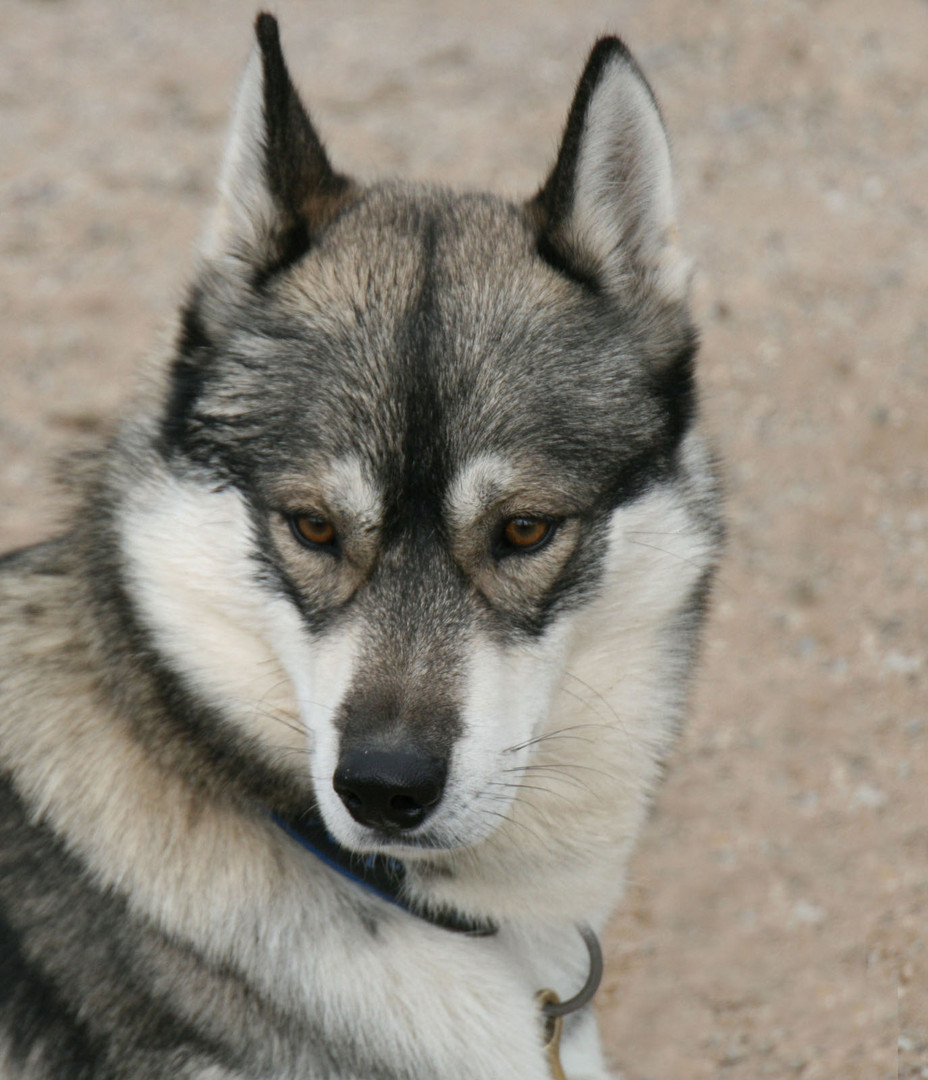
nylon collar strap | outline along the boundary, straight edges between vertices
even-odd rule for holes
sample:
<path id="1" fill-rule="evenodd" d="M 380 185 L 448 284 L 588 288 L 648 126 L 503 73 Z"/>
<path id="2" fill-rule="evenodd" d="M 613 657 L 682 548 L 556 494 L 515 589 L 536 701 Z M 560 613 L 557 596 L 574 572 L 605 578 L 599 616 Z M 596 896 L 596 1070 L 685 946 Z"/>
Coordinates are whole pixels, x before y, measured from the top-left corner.
<path id="1" fill-rule="evenodd" d="M 285 820 L 272 813 L 273 820 L 299 844 L 336 872 L 413 916 L 443 929 L 472 936 L 490 936 L 497 932 L 498 927 L 492 922 L 471 919 L 452 909 L 434 910 L 418 907 L 404 898 L 407 871 L 404 864 L 395 858 L 374 854 L 364 855 L 344 849 L 331 835 L 319 819 Z"/>

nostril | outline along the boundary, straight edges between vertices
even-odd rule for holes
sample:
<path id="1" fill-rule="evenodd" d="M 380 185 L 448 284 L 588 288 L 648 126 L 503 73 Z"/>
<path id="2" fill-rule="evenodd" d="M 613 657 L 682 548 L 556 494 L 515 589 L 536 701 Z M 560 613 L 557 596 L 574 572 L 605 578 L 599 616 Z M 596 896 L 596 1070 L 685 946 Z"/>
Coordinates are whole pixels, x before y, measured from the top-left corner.
<path id="1" fill-rule="evenodd" d="M 362 799 L 357 793 L 349 789 L 337 787 L 335 789 L 345 805 L 350 810 L 356 810 L 361 808 L 362 804 Z"/>
<path id="2" fill-rule="evenodd" d="M 389 804 L 392 810 L 407 814 L 420 812 L 425 808 L 417 800 L 407 795 L 395 795 L 390 800 Z"/>
<path id="3" fill-rule="evenodd" d="M 398 795 L 391 798 L 387 809 L 384 814 L 387 823 L 402 828 L 413 828 L 424 820 L 428 810 L 412 797 L 402 795 Z"/>

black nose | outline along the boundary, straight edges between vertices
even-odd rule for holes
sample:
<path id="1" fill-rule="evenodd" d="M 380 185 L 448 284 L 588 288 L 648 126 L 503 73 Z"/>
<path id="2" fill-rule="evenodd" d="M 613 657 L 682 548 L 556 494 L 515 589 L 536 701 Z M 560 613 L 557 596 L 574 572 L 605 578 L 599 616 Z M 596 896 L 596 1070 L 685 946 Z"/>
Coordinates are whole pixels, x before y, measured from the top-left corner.
<path id="1" fill-rule="evenodd" d="M 354 819 L 362 824 L 392 832 L 411 829 L 419 825 L 441 800 L 448 766 L 445 761 L 409 748 L 389 750 L 362 746 L 343 750 L 333 777 L 333 787 Z"/>

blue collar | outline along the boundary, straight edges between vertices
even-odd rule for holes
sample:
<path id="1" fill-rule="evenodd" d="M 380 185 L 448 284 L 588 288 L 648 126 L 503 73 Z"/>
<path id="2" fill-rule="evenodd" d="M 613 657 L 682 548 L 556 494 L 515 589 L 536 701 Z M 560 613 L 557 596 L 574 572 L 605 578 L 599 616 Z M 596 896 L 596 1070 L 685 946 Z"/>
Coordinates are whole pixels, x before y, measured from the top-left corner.
<path id="1" fill-rule="evenodd" d="M 433 910 L 411 904 L 404 896 L 407 873 L 405 865 L 398 859 L 376 854 L 363 855 L 344 848 L 333 838 L 320 819 L 299 819 L 285 820 L 272 813 L 273 820 L 299 844 L 341 875 L 412 915 L 440 928 L 473 936 L 491 936 L 499 929 L 493 922 L 471 919 L 450 908 Z"/>

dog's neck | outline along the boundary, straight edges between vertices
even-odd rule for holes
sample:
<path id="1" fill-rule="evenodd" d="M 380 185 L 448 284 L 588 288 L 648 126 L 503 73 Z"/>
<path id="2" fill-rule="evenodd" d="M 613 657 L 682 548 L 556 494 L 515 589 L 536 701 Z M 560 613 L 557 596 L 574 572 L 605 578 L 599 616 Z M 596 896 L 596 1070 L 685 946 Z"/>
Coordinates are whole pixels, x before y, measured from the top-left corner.
<path id="1" fill-rule="evenodd" d="M 497 932 L 497 926 L 492 921 L 469 918 L 451 907 L 431 908 L 413 902 L 406 894 L 406 867 L 400 860 L 383 855 L 373 854 L 363 855 L 342 847 L 330 834 L 321 819 L 304 816 L 287 820 L 273 814 L 274 821 L 297 842 L 338 873 L 414 916 L 443 929 L 473 936 L 490 936 Z"/>

